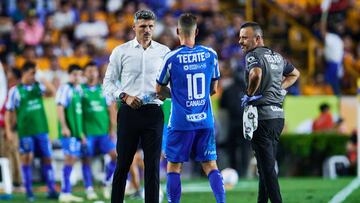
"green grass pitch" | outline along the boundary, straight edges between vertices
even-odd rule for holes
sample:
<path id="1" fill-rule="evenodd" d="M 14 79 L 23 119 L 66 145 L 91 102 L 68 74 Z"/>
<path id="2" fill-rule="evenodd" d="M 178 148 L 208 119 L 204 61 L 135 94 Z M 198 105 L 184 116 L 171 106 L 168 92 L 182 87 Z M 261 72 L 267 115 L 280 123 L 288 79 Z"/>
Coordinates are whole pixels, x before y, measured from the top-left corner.
<path id="1" fill-rule="evenodd" d="M 280 178 L 280 185 L 284 203 L 326 203 L 338 192 L 351 182 L 352 178 L 348 178 L 341 178 L 336 180 L 332 180 L 320 178 Z M 211 192 L 210 188 L 206 179 L 197 179 L 199 180 L 183 181 L 182 186 L 183 192 L 181 200 L 182 203 L 209 203 L 216 202 Z M 234 189 L 227 191 L 227 203 L 255 203 L 257 195 L 257 186 L 258 182 L 255 180 L 240 180 Z M 345 203 L 356 203 L 360 202 L 360 188 L 358 188 L 346 199 Z M 41 203 L 46 203 L 57 202 L 55 201 L 50 201 L 45 198 L 45 193 L 41 192 L 36 192 L 36 202 Z M 25 199 L 24 194 L 15 194 L 13 199 L 6 201 L 13 203 L 21 203 L 26 202 Z M 78 186 L 74 188 L 76 196 L 77 195 L 85 197 L 82 186 Z M 142 203 L 142 200 L 135 200 L 127 198 L 125 203 Z M 99 196 L 101 197 L 101 192 L 100 188 L 96 188 Z M 165 189 L 165 182 L 162 183 L 162 188 Z M 88 203 L 95 201 L 84 201 Z M 163 202 L 167 202 L 165 197 Z M 106 203 L 110 201 L 103 201 Z"/>

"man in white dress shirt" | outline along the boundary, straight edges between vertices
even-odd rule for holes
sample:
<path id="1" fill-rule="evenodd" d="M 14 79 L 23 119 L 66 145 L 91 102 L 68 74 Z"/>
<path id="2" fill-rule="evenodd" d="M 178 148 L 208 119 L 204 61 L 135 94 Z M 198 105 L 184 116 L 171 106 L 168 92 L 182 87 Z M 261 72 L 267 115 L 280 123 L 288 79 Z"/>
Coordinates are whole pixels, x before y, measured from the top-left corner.
<path id="1" fill-rule="evenodd" d="M 161 147 L 163 124 L 164 117 L 161 107 L 162 101 L 157 98 L 155 91 L 157 74 L 161 66 L 162 61 L 166 53 L 171 50 L 167 47 L 152 40 L 152 36 L 155 24 L 155 15 L 152 11 L 146 10 L 141 10 L 135 13 L 133 30 L 135 31 L 136 37 L 132 40 L 115 48 L 112 52 L 107 70 L 105 75 L 103 87 L 105 94 L 110 95 L 114 98 L 120 100 L 123 104 L 118 112 L 117 149 L 117 166 L 113 177 L 112 198 L 112 203 L 122 203 L 124 199 L 124 194 L 127 176 L 128 172 L 139 143 L 144 151 L 145 177 L 145 203 L 159 203 L 159 162 Z"/>

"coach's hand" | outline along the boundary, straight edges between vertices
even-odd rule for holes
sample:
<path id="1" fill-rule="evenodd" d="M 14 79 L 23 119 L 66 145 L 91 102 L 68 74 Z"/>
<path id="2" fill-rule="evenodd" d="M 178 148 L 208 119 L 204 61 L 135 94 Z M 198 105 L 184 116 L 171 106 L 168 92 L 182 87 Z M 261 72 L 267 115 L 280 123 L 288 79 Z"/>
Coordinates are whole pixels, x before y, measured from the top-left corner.
<path id="1" fill-rule="evenodd" d="M 247 106 L 248 102 L 254 101 L 259 99 L 262 98 L 262 95 L 250 96 L 249 96 L 245 94 L 242 98 L 241 100 L 242 102 L 241 101 L 241 106 L 243 107 Z"/>
<path id="2" fill-rule="evenodd" d="M 129 105 L 131 108 L 136 109 L 140 108 L 142 104 L 141 100 L 137 97 L 136 96 L 132 96 L 128 95 L 125 101 L 127 105 Z"/>

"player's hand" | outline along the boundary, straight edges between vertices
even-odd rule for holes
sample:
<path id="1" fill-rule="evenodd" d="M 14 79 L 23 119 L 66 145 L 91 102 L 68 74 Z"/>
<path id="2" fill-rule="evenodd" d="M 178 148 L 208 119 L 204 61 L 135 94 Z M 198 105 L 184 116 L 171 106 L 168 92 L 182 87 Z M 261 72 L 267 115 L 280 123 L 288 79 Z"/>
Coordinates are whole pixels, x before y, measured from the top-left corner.
<path id="1" fill-rule="evenodd" d="M 10 130 L 6 130 L 5 135 L 5 139 L 8 141 L 12 141 L 14 136 L 13 132 Z"/>
<path id="2" fill-rule="evenodd" d="M 87 144 L 87 140 L 85 136 L 83 135 L 81 139 L 81 143 L 82 145 L 86 145 Z"/>
<path id="3" fill-rule="evenodd" d="M 61 132 L 64 137 L 70 137 L 71 136 L 71 132 L 69 128 L 66 126 L 67 127 L 62 127 L 62 128 Z"/>
<path id="4" fill-rule="evenodd" d="M 136 109 L 140 108 L 142 104 L 141 100 L 138 97 L 134 96 L 129 96 L 131 95 L 127 96 L 126 101 L 125 101 L 127 105 L 129 105 L 131 108 Z"/>
<path id="5" fill-rule="evenodd" d="M 259 95 L 249 96 L 246 94 L 242 97 L 241 102 L 242 100 L 241 105 L 243 107 L 247 106 L 248 103 L 252 101 L 258 100 L 258 99 L 262 98 L 262 95 Z"/>
<path id="6" fill-rule="evenodd" d="M 157 98 L 161 100 L 162 101 L 163 101 L 167 98 L 159 94 L 157 94 L 156 97 Z"/>
<path id="7" fill-rule="evenodd" d="M 112 129 L 114 130 L 110 130 L 109 136 L 112 141 L 116 140 L 117 136 L 117 134 L 116 129 Z"/>

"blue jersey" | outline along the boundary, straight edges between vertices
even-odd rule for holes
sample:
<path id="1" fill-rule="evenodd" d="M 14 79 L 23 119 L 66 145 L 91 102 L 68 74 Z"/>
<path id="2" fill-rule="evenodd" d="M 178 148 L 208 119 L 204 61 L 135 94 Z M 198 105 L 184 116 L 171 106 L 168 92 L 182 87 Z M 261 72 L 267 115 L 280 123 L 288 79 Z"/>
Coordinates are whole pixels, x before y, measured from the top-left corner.
<path id="1" fill-rule="evenodd" d="M 201 45 L 197 45 L 192 48 L 186 46 L 182 46 L 175 50 L 170 52 L 165 56 L 161 71 L 156 82 L 161 85 L 166 85 L 170 82 L 171 93 L 172 97 L 172 103 L 171 114 L 169 120 L 169 127 L 173 130 L 191 130 L 209 128 L 214 128 L 214 123 L 210 95 L 210 86 L 212 80 L 218 80 L 220 77 L 217 54 L 213 49 Z"/>

